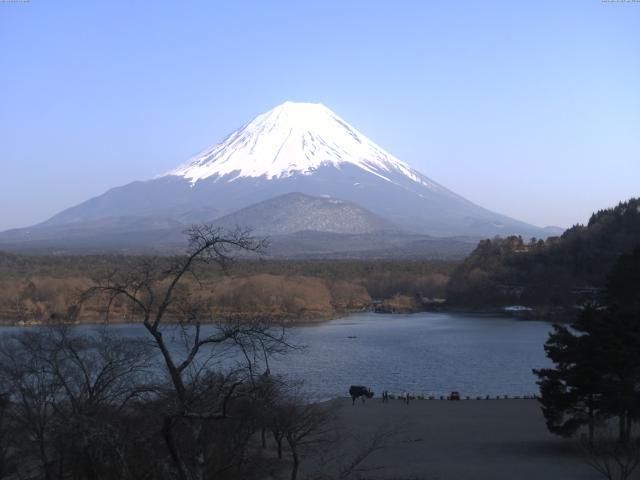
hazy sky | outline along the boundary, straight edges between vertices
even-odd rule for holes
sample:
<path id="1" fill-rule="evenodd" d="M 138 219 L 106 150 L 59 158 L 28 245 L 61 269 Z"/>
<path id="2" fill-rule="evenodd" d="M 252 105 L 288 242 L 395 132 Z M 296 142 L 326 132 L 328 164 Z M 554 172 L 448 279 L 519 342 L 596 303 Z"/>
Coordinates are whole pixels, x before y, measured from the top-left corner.
<path id="1" fill-rule="evenodd" d="M 484 207 L 539 225 L 569 225 L 587 220 L 591 211 L 640 194 L 640 2 L 564 1 L 307 1 L 220 1 L 127 1 L 83 2 L 32 0 L 27 3 L 0 3 L 0 229 L 30 225 L 112 187 L 166 172 L 258 114 L 286 100 L 322 102 L 384 148 L 438 182 Z"/>

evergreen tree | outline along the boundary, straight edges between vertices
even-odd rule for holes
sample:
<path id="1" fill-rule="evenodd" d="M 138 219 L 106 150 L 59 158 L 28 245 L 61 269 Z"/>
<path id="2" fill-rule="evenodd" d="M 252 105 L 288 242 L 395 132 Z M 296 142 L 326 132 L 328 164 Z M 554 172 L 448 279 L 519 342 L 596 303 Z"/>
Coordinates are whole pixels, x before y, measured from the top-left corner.
<path id="1" fill-rule="evenodd" d="M 633 315 L 635 315 L 637 319 L 640 315 L 640 247 L 638 247 L 632 253 L 621 255 L 615 265 L 609 277 L 606 294 L 606 299 L 609 310 L 619 313 L 624 312 Z"/>
<path id="2" fill-rule="evenodd" d="M 555 364 L 554 368 L 534 370 L 539 379 L 541 395 L 540 401 L 549 431 L 560 435 L 569 436 L 585 425 L 589 427 L 590 439 L 593 439 L 594 430 L 598 420 L 614 417 L 618 420 L 620 443 L 628 443 L 633 423 L 640 418 L 640 248 L 632 254 L 620 256 L 610 277 L 607 288 L 607 308 L 593 306 L 587 307 L 570 327 L 556 325 L 545 345 L 546 354 Z"/>
<path id="3" fill-rule="evenodd" d="M 550 432 L 563 436 L 570 436 L 583 426 L 588 426 L 590 443 L 593 439 L 595 427 L 598 420 L 606 415 L 601 406 L 604 389 L 597 354 L 599 348 L 598 341 L 586 331 L 589 325 L 593 325 L 599 314 L 594 307 L 588 307 L 582 314 L 577 322 L 570 329 L 566 326 L 554 325 L 554 329 L 544 347 L 547 355 L 555 363 L 555 368 L 533 370 L 539 378 L 538 384 L 541 392 L 540 401 L 547 426 Z M 572 330 L 582 332 L 582 335 L 576 335 Z"/>

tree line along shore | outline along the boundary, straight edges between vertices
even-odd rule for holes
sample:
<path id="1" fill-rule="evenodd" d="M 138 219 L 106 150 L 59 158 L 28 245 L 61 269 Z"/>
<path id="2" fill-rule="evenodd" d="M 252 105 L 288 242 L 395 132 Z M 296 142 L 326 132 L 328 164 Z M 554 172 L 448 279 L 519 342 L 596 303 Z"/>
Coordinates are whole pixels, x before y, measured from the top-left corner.
<path id="1" fill-rule="evenodd" d="M 640 245 L 640 199 L 631 199 L 614 207 L 593 213 L 587 225 L 576 225 L 560 236 L 540 240 L 511 236 L 482 240 L 471 254 L 462 260 L 241 260 L 223 269 L 216 265 L 208 265 L 184 281 L 182 288 L 208 305 L 208 312 L 217 318 L 268 318 L 290 322 L 308 322 L 328 319 L 354 312 L 370 310 L 392 313 L 408 313 L 441 307 L 478 312 L 496 312 L 508 305 L 525 305 L 530 316 L 570 322 L 577 313 L 576 306 L 601 301 L 607 279 L 617 258 Z M 113 272 L 134 271 L 152 260 L 167 267 L 175 258 L 126 255 L 21 255 L 0 252 L 0 321 L 5 324 L 35 324 L 63 318 L 86 322 L 100 322 L 106 317 L 99 301 L 83 302 L 82 316 L 76 309 L 80 293 Z M 109 320 L 113 322 L 137 321 L 126 304 L 117 302 L 111 306 Z"/>
<path id="2" fill-rule="evenodd" d="M 407 313 L 422 310 L 427 302 L 445 297 L 449 276 L 457 264 L 451 261 L 347 261 L 343 260 L 293 261 L 245 261 L 237 262 L 224 271 L 217 266 L 208 265 L 200 269 L 197 276 L 186 278 L 181 287 L 206 304 L 212 317 L 237 319 L 266 318 L 290 322 L 307 322 L 325 320 L 353 312 L 372 310 Z M 86 322 L 98 322 L 105 319 L 104 303 L 93 300 L 84 302 L 81 316 L 75 310 L 81 293 L 111 272 L 131 270 L 151 259 L 146 257 L 105 255 L 83 256 L 31 256 L 0 253 L 0 320 L 6 324 L 35 324 L 63 318 Z M 110 305 L 109 322 L 133 322 L 137 319 L 125 301 Z M 169 265 L 171 257 L 160 257 L 157 261 Z"/>

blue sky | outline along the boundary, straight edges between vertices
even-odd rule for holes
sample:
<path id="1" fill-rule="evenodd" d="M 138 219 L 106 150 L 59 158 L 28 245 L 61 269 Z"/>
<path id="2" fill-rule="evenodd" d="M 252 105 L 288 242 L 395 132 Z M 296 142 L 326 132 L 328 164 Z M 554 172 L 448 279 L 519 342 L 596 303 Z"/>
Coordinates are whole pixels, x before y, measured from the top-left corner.
<path id="1" fill-rule="evenodd" d="M 84 2 L 31 0 L 27 3 L 0 3 L 0 229 L 30 225 L 112 187 L 164 173 L 257 115 L 286 100 L 322 102 L 383 147 L 433 179 L 484 207 L 539 225 L 569 225 L 587 220 L 591 211 L 640 194 L 640 3 L 598 1 L 386 1 L 259 2 L 131 1 Z"/>

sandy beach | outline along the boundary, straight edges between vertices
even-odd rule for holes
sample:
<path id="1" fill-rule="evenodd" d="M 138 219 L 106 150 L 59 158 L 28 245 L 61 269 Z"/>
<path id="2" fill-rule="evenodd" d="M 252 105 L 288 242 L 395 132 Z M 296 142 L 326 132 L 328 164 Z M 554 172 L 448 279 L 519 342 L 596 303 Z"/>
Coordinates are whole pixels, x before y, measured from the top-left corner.
<path id="1" fill-rule="evenodd" d="M 547 479 L 570 480 L 574 479 L 587 480 L 600 478 L 597 473 L 583 463 L 574 441 L 562 439 L 548 433 L 537 401 L 520 399 L 443 401 L 439 400 L 414 400 L 408 406 L 398 399 L 384 403 L 379 399 L 368 400 L 364 405 L 358 402 L 352 407 L 350 399 L 338 399 L 336 403 L 339 420 L 344 428 L 364 438 L 384 426 L 394 426 L 401 432 L 389 442 L 389 447 L 373 454 L 367 462 L 369 466 L 383 466 L 383 470 L 368 474 L 366 478 L 411 479 L 535 480 Z"/>

